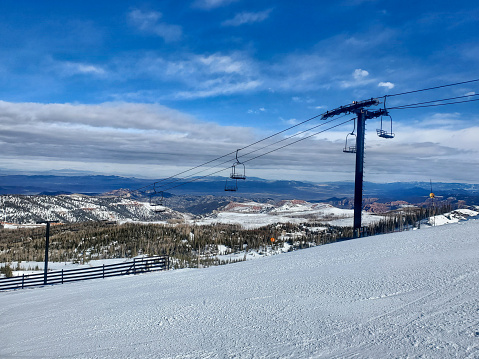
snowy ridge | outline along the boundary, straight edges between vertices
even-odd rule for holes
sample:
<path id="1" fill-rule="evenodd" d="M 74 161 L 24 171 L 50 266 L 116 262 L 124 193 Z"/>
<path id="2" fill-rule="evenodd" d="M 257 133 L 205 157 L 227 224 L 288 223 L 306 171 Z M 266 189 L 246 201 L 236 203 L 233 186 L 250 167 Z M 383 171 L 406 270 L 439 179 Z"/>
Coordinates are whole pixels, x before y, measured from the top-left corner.
<path id="1" fill-rule="evenodd" d="M 170 219 L 180 219 L 189 218 L 188 214 L 183 214 L 166 207 L 161 207 L 164 211 L 159 213 L 147 202 L 136 201 L 128 198 L 114 197 L 99 197 L 76 194 L 71 195 L 45 196 L 28 196 L 8 195 L 2 196 L 2 203 L 0 220 L 8 225 L 9 223 L 18 224 L 31 224 L 41 220 L 56 220 L 65 223 L 72 222 L 108 220 L 119 221 L 158 221 Z"/>
<path id="2" fill-rule="evenodd" d="M 474 217 L 479 215 L 478 206 L 476 206 L 476 210 L 468 209 L 458 209 L 451 212 L 440 215 L 433 216 L 427 221 L 431 224 L 432 223 L 437 226 L 438 225 L 442 225 L 447 224 L 456 223 L 460 221 L 468 220 L 470 217 Z"/>
<path id="3" fill-rule="evenodd" d="M 470 220 L 450 225 L 352 240 L 225 266 L 183 270 L 93 281 L 21 291 L 0 293 L 0 331 L 2 338 L 0 358 L 37 358 L 52 357 L 85 358 L 408 358 L 477 358 L 479 354 L 479 324 L 477 315 L 479 286 L 479 220 Z"/>
<path id="4" fill-rule="evenodd" d="M 297 224 L 312 221 L 322 222 L 326 224 L 341 226 L 352 226 L 353 222 L 353 215 L 354 211 L 349 209 L 341 209 L 325 203 L 312 203 L 301 200 L 285 200 L 279 202 L 275 205 L 255 202 L 252 201 L 243 203 L 232 202 L 216 211 L 211 215 L 204 216 L 202 219 L 195 222 L 197 224 L 213 224 L 217 223 L 230 224 L 237 224 L 249 229 L 277 223 L 293 223 Z M 385 217 L 365 212 L 363 214 L 363 223 L 367 224 L 379 221 Z"/>

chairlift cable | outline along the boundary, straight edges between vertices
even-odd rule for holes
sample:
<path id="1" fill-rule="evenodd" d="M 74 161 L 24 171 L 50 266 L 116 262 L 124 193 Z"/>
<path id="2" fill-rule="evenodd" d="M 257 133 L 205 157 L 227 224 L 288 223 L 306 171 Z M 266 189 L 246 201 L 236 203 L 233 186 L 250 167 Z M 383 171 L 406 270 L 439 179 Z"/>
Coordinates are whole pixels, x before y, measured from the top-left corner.
<path id="1" fill-rule="evenodd" d="M 347 115 L 345 114 L 343 115 L 325 122 L 321 122 L 321 123 L 310 128 L 299 132 L 294 134 L 275 142 L 254 150 L 250 151 L 242 156 L 247 156 L 253 153 L 257 152 L 274 145 L 285 141 L 302 134 L 310 131 L 316 128 L 326 125 L 343 117 Z M 226 161 L 208 168 L 189 175 L 182 178 L 177 178 L 163 185 L 160 185 L 160 188 L 165 187 L 172 184 L 192 177 L 212 169 L 223 165 L 230 162 L 230 160 L 226 160 Z M 252 146 L 253 144 L 241 148 L 244 149 Z M 201 165 L 191 169 L 197 168 L 203 165 Z M 262 142 L 259 141 L 255 143 Z M 210 164 L 213 160 L 209 162 Z M 226 155 L 221 157 L 228 156 Z M 235 152 L 231 152 L 231 154 Z"/>
<path id="2" fill-rule="evenodd" d="M 293 142 L 279 147 L 272 150 L 243 161 L 243 163 L 249 162 L 284 148 L 320 134 L 345 124 L 353 120 L 349 119 L 349 120 L 345 121 L 323 130 L 317 132 L 305 137 L 299 139 Z M 189 181 L 178 184 L 178 185 L 167 188 L 163 191 L 168 191 L 190 183 L 200 180 L 213 175 L 217 174 L 230 168 L 231 167 L 226 167 L 206 175 L 199 177 L 194 178 Z"/>
<path id="3" fill-rule="evenodd" d="M 479 78 L 471 80 L 431 87 L 382 96 L 383 98 L 398 96 L 415 93 L 427 91 L 470 83 L 479 82 Z M 181 172 L 155 182 L 146 186 L 141 187 L 135 190 L 140 191 L 151 186 L 162 182 L 188 172 L 231 155 L 236 151 L 231 152 Z M 326 112 L 305 120 L 295 125 L 289 127 L 239 149 L 241 151 L 294 128 L 319 117 L 323 116 Z M 472 99 L 474 100 L 459 101 L 447 103 L 419 106 L 419 104 L 413 104 L 393 107 L 389 109 L 405 109 L 410 108 L 431 107 L 478 101 L 479 99 Z M 308 131 L 319 126 L 319 125 L 307 130 L 303 131 L 276 142 L 270 145 L 265 146 L 257 150 L 252 151 L 247 154 L 253 153 L 270 146 L 279 143 L 297 135 Z M 278 150 L 276 149 L 242 162 L 244 163 Z M 312 135 L 278 148 L 279 149 L 283 148 L 313 136 Z M 199 179 L 218 173 L 224 170 L 224 169 L 199 178 Z M 435 102 L 449 100 L 444 98 L 443 100 L 429 101 L 430 102 Z M 461 97 L 477 96 L 475 94 L 473 95 L 466 95 Z M 331 127 L 332 128 L 339 126 L 339 125 Z M 351 121 L 349 120 L 341 124 Z M 316 134 L 323 132 L 322 130 Z M 178 180 L 176 180 L 169 183 L 172 183 Z"/>
<path id="4" fill-rule="evenodd" d="M 413 104 L 409 105 L 399 106 L 395 107 L 391 107 L 390 110 L 397 110 L 412 109 L 421 108 L 434 107 L 450 105 L 463 103 L 479 101 L 479 99 L 473 99 L 471 100 L 457 101 L 455 102 L 443 103 L 424 105 L 417 105 L 417 106 Z M 431 101 L 434 102 L 438 102 L 436 101 Z"/>
<path id="5" fill-rule="evenodd" d="M 291 143 L 282 146 L 272 150 L 265 153 L 249 159 L 243 162 L 245 163 L 256 159 L 276 151 L 284 148 L 315 136 L 319 134 L 327 131 L 345 124 L 353 120 L 351 119 L 345 121 L 335 125 L 327 129 L 320 131 L 317 132 L 305 137 L 299 139 Z"/>
<path id="6" fill-rule="evenodd" d="M 420 105 L 433 103 L 443 101 L 455 100 L 457 99 L 468 98 L 476 96 L 479 96 L 479 94 L 471 94 L 469 95 L 465 95 L 454 97 L 447 98 L 443 99 L 434 100 L 421 102 L 411 104 L 403 105 L 399 105 L 391 108 L 396 109 L 403 107 L 406 107 Z"/>
<path id="7" fill-rule="evenodd" d="M 191 171 L 231 155 L 237 151 L 233 151 L 231 152 L 196 166 L 189 169 L 159 180 L 153 183 L 139 188 L 134 191 L 140 191 L 146 188 L 150 187 L 156 183 L 160 183 L 165 181 L 176 177 L 180 175 Z M 324 112 L 320 114 L 316 115 L 305 120 L 299 123 L 289 127 L 257 141 L 241 148 L 238 150 L 243 150 L 250 147 L 283 133 L 319 117 L 323 116 Z M 189 177 L 191 176 L 186 176 Z"/>
<path id="8" fill-rule="evenodd" d="M 475 82 L 478 82 L 479 80 L 479 79 L 472 79 L 474 80 L 462 81 L 464 82 L 459 82 L 443 85 L 432 87 L 416 90 L 408 91 L 400 93 L 398 93 L 390 95 L 385 95 L 389 97 L 390 97 L 403 95 L 420 92 L 432 90 L 442 88 L 459 85 Z"/>

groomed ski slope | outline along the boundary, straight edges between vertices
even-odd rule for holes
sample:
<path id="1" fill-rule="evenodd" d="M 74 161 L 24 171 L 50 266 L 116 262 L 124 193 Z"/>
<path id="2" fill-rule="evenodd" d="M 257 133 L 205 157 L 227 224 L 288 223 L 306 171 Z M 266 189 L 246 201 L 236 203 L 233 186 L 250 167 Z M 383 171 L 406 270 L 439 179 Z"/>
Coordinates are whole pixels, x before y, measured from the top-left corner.
<path id="1" fill-rule="evenodd" d="M 0 293 L 0 358 L 420 358 L 479 358 L 479 220 L 470 221 L 407 232 L 363 238 L 225 266 L 164 272 L 75 283 L 41 288 Z"/>

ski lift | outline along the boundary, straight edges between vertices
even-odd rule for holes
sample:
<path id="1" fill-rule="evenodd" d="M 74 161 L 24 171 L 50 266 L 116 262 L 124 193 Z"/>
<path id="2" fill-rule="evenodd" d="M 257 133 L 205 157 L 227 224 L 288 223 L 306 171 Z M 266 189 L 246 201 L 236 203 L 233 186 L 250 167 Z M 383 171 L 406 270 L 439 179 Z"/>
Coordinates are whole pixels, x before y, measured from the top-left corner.
<path id="1" fill-rule="evenodd" d="M 354 127 L 352 132 L 347 134 L 346 139 L 345 146 L 343 150 L 343 152 L 348 153 L 356 153 L 356 143 L 357 137 L 355 133 L 354 135 L 355 127 L 355 121 L 354 123 Z M 350 144 L 354 142 L 354 146 Z M 349 139 L 349 146 L 348 143 L 348 137 Z"/>
<path id="2" fill-rule="evenodd" d="M 163 191 L 158 192 L 155 187 L 157 183 L 154 183 L 153 191 L 150 195 L 149 202 L 150 206 L 153 207 L 153 211 L 157 213 L 165 212 L 167 210 L 164 206 L 164 195 Z"/>
<path id="3" fill-rule="evenodd" d="M 395 135 L 392 130 L 392 118 L 388 113 L 386 107 L 386 99 L 387 97 L 385 95 L 384 100 L 384 109 L 386 113 L 386 116 L 388 116 L 390 120 L 390 132 L 386 131 L 388 130 L 383 129 L 383 116 L 381 116 L 381 128 L 379 129 L 377 129 L 377 135 L 380 137 L 388 139 L 391 139 L 395 137 Z"/>
<path id="4" fill-rule="evenodd" d="M 236 164 L 235 162 L 232 166 L 232 170 L 230 176 L 231 179 L 237 180 L 239 179 L 244 180 L 246 179 L 245 172 L 245 165 L 238 160 L 238 156 L 239 148 L 236 152 Z M 242 169 L 241 167 L 242 165 Z"/>
<path id="5" fill-rule="evenodd" d="M 436 210 L 434 201 L 436 196 L 435 195 L 433 192 L 432 187 L 432 181 L 430 178 L 430 186 L 431 190 L 430 191 L 429 198 L 431 199 L 432 209 L 432 216 L 429 220 L 429 221 L 431 225 L 431 219 L 432 217 L 432 226 L 435 226 Z"/>
<path id="6" fill-rule="evenodd" d="M 237 182 L 236 178 L 233 183 L 233 181 L 228 181 L 228 179 L 226 179 L 225 187 L 224 189 L 225 191 L 229 191 L 233 192 L 237 191 L 238 187 L 237 186 Z"/>

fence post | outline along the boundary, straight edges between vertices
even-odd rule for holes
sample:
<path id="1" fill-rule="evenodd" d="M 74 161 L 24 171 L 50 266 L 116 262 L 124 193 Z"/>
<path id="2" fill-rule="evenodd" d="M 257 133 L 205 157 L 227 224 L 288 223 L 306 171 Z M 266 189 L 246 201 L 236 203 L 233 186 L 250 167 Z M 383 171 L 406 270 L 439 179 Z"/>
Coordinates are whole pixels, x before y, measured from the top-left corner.
<path id="1" fill-rule="evenodd" d="M 64 282 L 64 272 L 62 271 L 64 271 L 62 267 L 61 274 L 61 281 L 62 285 Z"/>
<path id="2" fill-rule="evenodd" d="M 133 272 L 136 276 L 136 258 L 134 258 L 133 268 Z"/>
<path id="3" fill-rule="evenodd" d="M 102 269 L 102 277 L 104 280 L 105 276 L 105 264 L 103 264 Z"/>
<path id="4" fill-rule="evenodd" d="M 22 277 L 22 289 L 24 289 L 24 279 L 25 275 L 23 272 Z"/>

